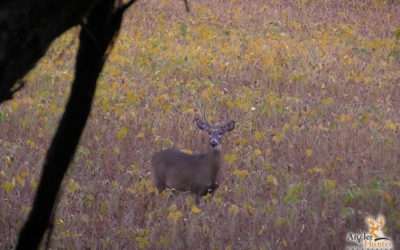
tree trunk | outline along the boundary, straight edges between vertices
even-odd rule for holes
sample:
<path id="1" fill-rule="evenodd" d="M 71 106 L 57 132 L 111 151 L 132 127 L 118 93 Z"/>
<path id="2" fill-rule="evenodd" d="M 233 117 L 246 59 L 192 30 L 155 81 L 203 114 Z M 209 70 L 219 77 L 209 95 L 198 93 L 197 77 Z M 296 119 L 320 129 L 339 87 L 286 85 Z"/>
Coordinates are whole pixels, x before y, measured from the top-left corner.
<path id="1" fill-rule="evenodd" d="M 80 34 L 80 44 L 77 59 L 75 77 L 66 109 L 63 115 L 55 136 L 47 153 L 40 182 L 31 212 L 26 223 L 20 233 L 17 249 L 37 249 L 48 224 L 61 183 L 71 161 L 90 112 L 92 102 L 96 86 L 96 82 L 105 61 L 107 50 L 118 32 L 121 24 L 124 8 L 115 8 L 115 4 L 114 0 L 101 0 L 96 3 L 88 14 L 86 23 L 84 23 Z M 5 76 L 1 76 L 0 82 L 6 78 L 6 82 L 1 86 L 3 91 L 7 88 L 9 83 L 16 80 L 26 72 L 32 65 L 26 62 L 24 67 L 19 67 L 17 72 L 12 72 Z M 37 50 L 41 52 L 31 54 L 28 61 L 35 62 L 35 58 L 39 57 L 44 53 L 43 48 L 56 36 L 62 32 L 52 31 Z M 67 25 L 63 25 L 65 29 L 77 21 L 72 21 Z M 5 72 L 3 65 L 0 65 L 1 72 Z M 59 5 L 59 1 L 55 1 L 54 5 Z M 50 23 L 56 20 L 49 20 Z M 91 1 L 81 1 L 86 3 Z M 62 10 L 63 13 L 68 10 Z"/>

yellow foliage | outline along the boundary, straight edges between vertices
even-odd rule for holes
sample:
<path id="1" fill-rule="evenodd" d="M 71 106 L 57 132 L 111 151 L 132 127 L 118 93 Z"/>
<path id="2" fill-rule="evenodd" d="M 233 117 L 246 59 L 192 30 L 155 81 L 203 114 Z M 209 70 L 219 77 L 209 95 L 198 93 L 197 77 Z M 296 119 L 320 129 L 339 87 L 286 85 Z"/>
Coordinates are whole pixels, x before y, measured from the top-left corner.
<path id="1" fill-rule="evenodd" d="M 171 219 L 174 223 L 175 224 L 184 217 L 183 216 L 183 215 L 181 211 L 178 210 L 174 212 L 169 212 L 168 217 L 168 219 Z"/>
<path id="2" fill-rule="evenodd" d="M 255 132 L 254 136 L 255 140 L 265 140 L 266 136 L 265 137 L 265 132 L 263 131 L 258 131 L 256 132 Z"/>
<path id="3" fill-rule="evenodd" d="M 277 186 L 278 184 L 277 178 L 271 175 L 268 175 L 266 179 L 268 183 L 271 183 Z"/>
<path id="4" fill-rule="evenodd" d="M 395 123 L 394 123 L 390 120 L 386 120 L 385 123 L 384 127 L 385 129 L 389 129 L 393 131 L 396 131 L 397 127 Z"/>
<path id="5" fill-rule="evenodd" d="M 278 217 L 276 220 L 276 225 L 277 227 L 281 227 L 282 225 L 286 223 L 286 219 L 282 217 Z"/>
<path id="6" fill-rule="evenodd" d="M 76 190 L 80 189 L 80 187 L 79 183 L 75 182 L 74 179 L 72 179 L 68 182 L 67 186 L 69 191 L 73 194 L 74 194 Z"/>
<path id="7" fill-rule="evenodd" d="M 15 186 L 15 178 L 13 178 L 12 181 L 8 182 L 10 181 L 6 181 L 4 184 L 5 190 L 6 188 L 6 192 L 9 196 L 10 195 Z"/>
<path id="8" fill-rule="evenodd" d="M 264 225 L 262 225 L 258 233 L 259 237 L 260 236 L 263 234 L 264 230 Z"/>
<path id="9" fill-rule="evenodd" d="M 338 122 L 342 123 L 345 122 L 350 121 L 352 118 L 351 114 L 341 114 L 339 117 Z"/>
<path id="10" fill-rule="evenodd" d="M 379 188 L 380 193 L 384 196 L 389 203 L 393 204 L 393 197 L 390 195 L 389 194 L 387 191 L 380 189 Z"/>
<path id="11" fill-rule="evenodd" d="M 35 142 L 32 141 L 28 139 L 26 142 L 33 150 L 36 146 Z"/>
<path id="12" fill-rule="evenodd" d="M 10 101 L 10 104 L 9 104 L 13 112 L 16 113 L 18 110 L 18 108 L 20 104 L 20 100 L 16 99 L 14 99 Z"/>
<path id="13" fill-rule="evenodd" d="M 336 183 L 332 180 L 327 179 L 326 181 L 325 179 L 325 187 L 327 187 L 329 189 L 335 189 L 336 187 Z"/>
<path id="14" fill-rule="evenodd" d="M 327 97 L 329 98 L 322 99 L 321 102 L 322 105 L 328 105 L 332 104 L 332 103 L 334 99 L 331 97 Z"/>
<path id="15" fill-rule="evenodd" d="M 17 177 L 17 182 L 19 185 L 23 185 L 24 183 L 24 179 L 30 174 L 26 171 L 22 173 Z"/>
<path id="16" fill-rule="evenodd" d="M 256 149 L 253 151 L 253 155 L 256 156 L 262 155 L 261 154 L 261 150 L 260 149 Z"/>
<path id="17" fill-rule="evenodd" d="M 321 168 L 317 167 L 315 167 L 309 170 L 308 171 L 308 172 L 313 173 L 323 173 L 325 170 Z"/>
<path id="18" fill-rule="evenodd" d="M 241 170 L 235 169 L 233 172 L 233 174 L 237 176 L 242 176 L 240 177 L 244 178 L 248 175 L 248 171 L 246 170 Z"/>
<path id="19" fill-rule="evenodd" d="M 32 188 L 36 189 L 38 187 L 38 183 L 36 181 L 32 180 L 31 179 L 31 183 L 30 183 Z"/>
<path id="20" fill-rule="evenodd" d="M 197 206 L 193 205 L 191 209 L 192 212 L 196 214 L 201 212 L 201 211 Z"/>
<path id="21" fill-rule="evenodd" d="M 226 161 L 229 166 L 230 166 L 235 162 L 238 160 L 237 155 L 235 154 L 225 154 L 224 156 L 224 160 Z"/>
<path id="22" fill-rule="evenodd" d="M 126 127 L 122 127 L 117 133 L 116 136 L 118 141 L 122 139 L 122 138 L 126 136 L 128 131 Z"/>
<path id="23" fill-rule="evenodd" d="M 253 205 L 252 207 L 250 204 L 248 204 L 247 209 L 248 213 L 251 215 L 253 215 L 254 211 Z"/>
<path id="24" fill-rule="evenodd" d="M 276 132 L 276 133 L 272 138 L 273 141 L 278 144 L 283 140 L 283 134 L 279 132 Z"/>
<path id="25" fill-rule="evenodd" d="M 364 79 L 364 83 L 367 84 L 369 84 L 373 82 L 372 78 L 368 77 L 365 77 Z"/>
<path id="26" fill-rule="evenodd" d="M 363 73 L 360 74 L 360 75 L 355 78 L 355 82 L 358 83 L 363 80 L 365 79 L 363 78 L 365 78 Z"/>
<path id="27" fill-rule="evenodd" d="M 232 204 L 229 209 L 229 211 L 236 215 L 239 213 L 239 207 L 237 205 L 233 204 Z"/>
<path id="28" fill-rule="evenodd" d="M 149 240 L 139 236 L 134 239 L 139 243 L 139 248 L 142 249 L 146 247 L 149 247 L 150 245 L 150 244 Z"/>
<path id="29" fill-rule="evenodd" d="M 147 191 L 147 193 L 153 193 L 157 191 L 154 191 L 158 189 L 151 186 L 148 186 Z"/>
<path id="30" fill-rule="evenodd" d="M 350 57 L 347 55 L 345 55 L 344 58 L 345 63 L 349 65 L 350 63 L 351 65 L 352 61 L 351 57 Z"/>
<path id="31" fill-rule="evenodd" d="M 285 123 L 282 130 L 283 130 L 283 133 L 285 133 L 290 126 L 288 123 Z"/>
<path id="32" fill-rule="evenodd" d="M 10 158 L 8 157 L 6 157 L 5 161 L 5 165 L 10 165 L 12 163 Z"/>
<path id="33" fill-rule="evenodd" d="M 336 160 L 340 162 L 344 162 L 344 157 L 342 156 L 338 156 L 337 155 Z"/>
<path id="34" fill-rule="evenodd" d="M 182 149 L 181 151 L 188 154 L 192 154 L 192 151 L 188 149 Z"/>

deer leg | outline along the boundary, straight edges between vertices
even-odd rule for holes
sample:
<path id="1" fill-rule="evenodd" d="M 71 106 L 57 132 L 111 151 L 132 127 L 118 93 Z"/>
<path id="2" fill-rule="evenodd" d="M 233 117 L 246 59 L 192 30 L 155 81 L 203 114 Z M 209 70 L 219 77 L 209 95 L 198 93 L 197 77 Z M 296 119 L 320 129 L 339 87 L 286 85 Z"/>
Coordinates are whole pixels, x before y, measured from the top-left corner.
<path id="1" fill-rule="evenodd" d="M 158 178 L 156 177 L 157 175 L 153 173 L 152 172 L 151 181 L 152 181 L 152 185 L 153 187 L 157 187 L 157 188 L 160 194 L 162 192 L 166 189 L 166 184 L 165 180 L 161 179 L 163 178 Z"/>
<path id="2" fill-rule="evenodd" d="M 205 196 L 205 195 L 209 194 L 213 195 L 218 188 L 219 187 L 218 184 L 213 183 L 213 184 L 210 185 L 204 188 L 201 193 L 201 196 Z"/>
<path id="3" fill-rule="evenodd" d="M 156 186 L 160 194 L 162 192 L 166 189 L 166 187 L 165 183 L 161 182 L 157 182 L 155 186 Z"/>
<path id="4" fill-rule="evenodd" d="M 200 203 L 200 197 L 201 197 L 200 193 L 196 193 L 195 196 L 195 203 L 197 207 Z"/>
<path id="5" fill-rule="evenodd" d="M 211 184 L 211 185 L 207 187 L 207 193 L 211 193 L 209 194 L 214 195 L 215 191 L 218 189 L 219 185 L 215 183 Z"/>

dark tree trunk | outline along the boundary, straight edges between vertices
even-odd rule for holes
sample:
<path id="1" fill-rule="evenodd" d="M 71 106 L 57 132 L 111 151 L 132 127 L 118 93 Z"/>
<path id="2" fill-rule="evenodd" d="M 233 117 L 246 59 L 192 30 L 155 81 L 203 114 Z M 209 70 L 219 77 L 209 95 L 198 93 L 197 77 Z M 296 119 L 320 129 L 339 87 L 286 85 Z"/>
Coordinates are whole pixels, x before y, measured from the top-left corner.
<path id="1" fill-rule="evenodd" d="M 9 1 L 0 5 L 0 26 L 7 26 L 8 30 L 0 32 L 0 95 L 0 102 L 11 97 L 12 85 L 30 69 L 43 54 L 52 40 L 68 28 L 79 22 L 82 16 L 87 13 L 86 19 L 82 26 L 80 37 L 80 44 L 77 59 L 75 75 L 70 97 L 58 128 L 47 153 L 40 182 L 31 212 L 26 223 L 20 233 L 17 249 L 37 249 L 48 226 L 51 214 L 55 206 L 55 202 L 61 183 L 70 163 L 89 115 L 98 77 L 105 61 L 107 51 L 120 28 L 123 12 L 134 0 L 122 7 L 119 0 L 78 1 L 68 0 L 64 2 L 65 9 L 60 6 L 60 1 L 44 1 L 36 1 L 36 8 L 49 7 L 41 12 L 35 9 L 34 13 L 29 13 L 31 2 L 27 1 L 19 1 L 25 3 L 27 8 L 22 8 L 19 14 L 22 19 L 23 15 L 31 16 L 33 28 L 36 24 L 40 25 L 31 31 L 26 29 L 27 34 L 22 34 L 26 27 L 18 26 L 18 18 L 13 19 L 4 24 L 4 20 L 13 15 L 4 6 L 10 7 L 14 5 Z M 22 44 L 5 45 L 4 41 L 10 40 L 9 36 L 15 31 L 16 42 Z M 16 53 L 13 60 L 10 52 L 5 50 L 9 47 Z M 21 30 L 13 31 L 13 25 Z M 65 15 L 72 15 L 70 21 Z M 116 1 L 121 5 L 116 9 Z M 67 22 L 60 23 L 60 19 Z M 18 8 L 10 8 L 14 11 Z M 67 13 L 71 10 L 75 13 Z M 27 55 L 24 59 L 22 55 Z"/>

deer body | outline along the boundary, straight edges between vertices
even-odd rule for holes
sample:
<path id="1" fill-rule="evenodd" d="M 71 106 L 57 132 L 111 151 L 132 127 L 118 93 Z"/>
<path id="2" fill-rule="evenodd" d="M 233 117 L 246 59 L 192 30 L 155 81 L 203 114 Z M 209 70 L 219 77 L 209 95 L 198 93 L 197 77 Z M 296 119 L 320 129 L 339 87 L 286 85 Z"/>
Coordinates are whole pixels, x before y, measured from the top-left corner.
<path id="1" fill-rule="evenodd" d="M 221 168 L 221 143 L 222 135 L 226 132 L 233 130 L 234 126 L 234 122 L 232 121 L 223 126 L 212 126 L 207 122 L 197 119 L 196 121 L 199 128 L 208 132 L 210 136 L 210 142 L 206 154 L 189 154 L 173 149 L 165 150 L 157 153 L 152 157 L 151 164 L 151 170 L 152 184 L 158 188 L 161 193 L 166 188 L 173 188 L 182 191 L 189 191 L 195 195 L 195 201 L 198 205 L 200 201 L 200 197 L 213 192 L 217 189 L 220 183 L 221 175 L 220 166 Z"/>

